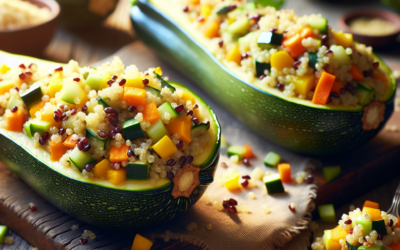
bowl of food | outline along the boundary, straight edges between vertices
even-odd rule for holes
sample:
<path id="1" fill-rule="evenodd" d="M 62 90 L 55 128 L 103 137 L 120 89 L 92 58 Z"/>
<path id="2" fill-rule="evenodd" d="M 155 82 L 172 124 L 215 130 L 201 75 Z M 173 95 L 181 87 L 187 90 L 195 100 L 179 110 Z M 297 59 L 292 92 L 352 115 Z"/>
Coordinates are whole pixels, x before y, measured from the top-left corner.
<path id="1" fill-rule="evenodd" d="M 228 111 L 246 125 L 269 140 L 284 147 L 297 152 L 312 155 L 332 155 L 350 151 L 366 143 L 378 133 L 393 112 L 393 100 L 396 87 L 396 83 L 389 68 L 383 61 L 372 52 L 372 48 L 354 42 L 352 34 L 334 30 L 328 24 L 328 20 L 320 15 L 314 15 L 299 17 L 291 10 L 276 10 L 270 7 L 263 7 L 254 3 L 228 2 L 204 3 L 200 1 L 158 0 L 138 0 L 131 10 L 131 17 L 136 34 L 161 57 L 199 85 Z"/>
<path id="2" fill-rule="evenodd" d="M 67 28 L 82 28 L 98 24 L 102 21 L 106 19 L 115 9 L 119 0 L 109 0 L 105 1 L 99 0 L 56 0 L 60 5 L 61 9 L 60 20 L 60 25 Z"/>
<path id="3" fill-rule="evenodd" d="M 63 211 L 81 220 L 94 225 L 111 228 L 137 228 L 169 220 L 187 211 L 202 195 L 212 182 L 219 155 L 221 130 L 216 116 L 204 100 L 184 85 L 164 79 L 160 68 L 152 68 L 142 73 L 133 65 L 125 67 L 119 59 L 97 68 L 81 67 L 73 61 L 66 65 L 0 52 L 0 80 L 0 137 L 0 159 L 43 197 Z"/>
<path id="4" fill-rule="evenodd" d="M 60 8 L 56 1 L 52 0 L 23 0 L 12 1 L 2 0 L 0 2 L 0 6 L 2 13 L 0 16 L 0 49 L 14 53 L 17 53 L 29 55 L 40 55 L 49 43 L 50 42 L 57 27 L 57 19 L 60 12 Z"/>
<path id="5" fill-rule="evenodd" d="M 385 46 L 394 43 L 399 35 L 400 31 L 400 17 L 396 14 L 390 11 L 382 9 L 366 9 L 362 10 L 358 10 L 346 13 L 339 18 L 339 27 L 346 32 L 349 32 L 353 34 L 355 40 L 370 46 Z"/>

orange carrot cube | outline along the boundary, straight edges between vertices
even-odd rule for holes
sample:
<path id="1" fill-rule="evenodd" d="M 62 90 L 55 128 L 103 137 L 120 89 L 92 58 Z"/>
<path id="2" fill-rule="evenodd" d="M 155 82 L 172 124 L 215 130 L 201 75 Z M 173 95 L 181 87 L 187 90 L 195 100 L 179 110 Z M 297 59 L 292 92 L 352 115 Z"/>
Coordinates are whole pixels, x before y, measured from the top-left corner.
<path id="1" fill-rule="evenodd" d="M 251 148 L 247 143 L 246 145 L 242 146 L 246 149 L 245 150 L 244 158 L 250 159 L 255 157 L 255 156 Z"/>
<path id="2" fill-rule="evenodd" d="M 281 179 L 281 181 L 287 183 L 291 183 L 291 169 L 290 164 L 286 163 L 280 163 L 282 164 L 278 164 L 278 169 Z"/>
<path id="3" fill-rule="evenodd" d="M 379 203 L 374 202 L 367 200 L 366 200 L 363 206 L 363 207 L 367 207 L 372 208 L 379 209 Z"/>
<path id="4" fill-rule="evenodd" d="M 22 132 L 23 128 L 23 125 L 25 121 L 25 117 L 24 112 L 20 109 L 17 110 L 17 111 L 8 115 L 7 116 L 5 120 L 6 121 L 6 125 L 5 129 L 9 131 L 20 132 Z"/>
<path id="5" fill-rule="evenodd" d="M 146 90 L 139 88 L 129 87 L 125 87 L 124 90 L 122 99 L 130 106 L 140 106 L 140 105 L 144 106 L 145 104 Z"/>
<path id="6" fill-rule="evenodd" d="M 67 150 L 71 149 L 70 148 L 64 145 L 61 141 L 57 143 L 56 143 L 53 141 L 51 141 L 50 144 L 50 153 L 51 151 L 50 159 L 53 161 L 59 161 L 61 157 L 65 154 Z"/>
<path id="7" fill-rule="evenodd" d="M 110 156 L 109 160 L 112 162 L 119 162 L 128 161 L 128 156 L 127 154 L 130 148 L 130 147 L 125 144 L 124 144 L 119 148 L 118 148 L 115 146 L 111 146 L 110 151 Z"/>
<path id="8" fill-rule="evenodd" d="M 152 123 L 158 120 L 160 117 L 156 104 L 153 102 L 149 102 L 151 103 L 146 103 L 144 107 L 143 114 L 143 118 L 144 120 L 149 122 Z"/>

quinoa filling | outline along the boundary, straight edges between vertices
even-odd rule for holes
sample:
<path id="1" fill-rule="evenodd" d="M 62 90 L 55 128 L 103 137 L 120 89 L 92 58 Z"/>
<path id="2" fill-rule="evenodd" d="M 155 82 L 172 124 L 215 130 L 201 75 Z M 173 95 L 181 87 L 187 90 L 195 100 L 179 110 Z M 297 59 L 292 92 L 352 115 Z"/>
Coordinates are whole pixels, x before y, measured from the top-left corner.
<path id="1" fill-rule="evenodd" d="M 77 62 L 71 61 L 66 65 L 49 72 L 46 68 L 41 68 L 36 64 L 21 64 L 17 67 L 0 66 L 0 130 L 5 131 L 23 145 L 46 161 L 51 160 L 58 169 L 73 169 L 71 176 L 93 182 L 104 180 L 114 185 L 130 186 L 138 186 L 140 182 L 145 182 L 148 187 L 163 185 L 172 181 L 180 169 L 188 164 L 200 167 L 205 164 L 213 152 L 217 139 L 217 130 L 213 115 L 206 104 L 188 89 L 181 85 L 168 81 L 168 77 L 162 77 L 162 69 L 153 67 L 144 72 L 139 72 L 136 66 L 132 65 L 125 68 L 120 58 L 115 58 L 111 63 L 107 63 L 96 69 L 88 67 L 79 67 Z"/>
<path id="2" fill-rule="evenodd" d="M 244 80 L 262 89 L 287 98 L 293 97 L 305 100 L 318 105 L 327 105 L 346 107 L 356 107 L 365 106 L 374 100 L 385 102 L 392 89 L 390 77 L 384 66 L 379 63 L 372 52 L 372 48 L 354 42 L 351 34 L 335 30 L 328 26 L 328 21 L 320 15 L 298 16 L 291 10 L 277 10 L 272 7 L 263 7 L 253 2 L 230 0 L 223 1 L 177 0 L 152 0 L 151 2 L 176 20 L 211 52 L 215 57 L 236 74 Z"/>

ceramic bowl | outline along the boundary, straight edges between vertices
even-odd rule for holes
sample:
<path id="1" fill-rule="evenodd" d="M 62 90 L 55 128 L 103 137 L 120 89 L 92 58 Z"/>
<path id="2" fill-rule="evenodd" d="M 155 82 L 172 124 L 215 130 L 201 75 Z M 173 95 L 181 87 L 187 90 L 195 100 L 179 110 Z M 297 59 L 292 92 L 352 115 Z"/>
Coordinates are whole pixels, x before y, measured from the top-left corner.
<path id="1" fill-rule="evenodd" d="M 60 12 L 60 8 L 58 4 L 55 0 L 24 0 L 36 5 L 41 8 L 45 7 L 49 9 L 51 13 L 50 19 L 43 23 L 33 26 L 25 28 L 13 30 L 0 30 L 0 50 L 8 51 L 8 52 L 21 54 L 28 55 L 40 55 L 49 43 L 50 42 L 57 27 L 57 19 Z"/>
<path id="2" fill-rule="evenodd" d="M 396 14 L 390 11 L 382 9 L 364 9 L 362 10 L 358 10 L 346 13 L 339 18 L 339 25 L 340 29 L 346 32 L 353 33 L 354 40 L 367 45 L 372 46 L 383 46 L 388 45 L 395 42 L 400 32 L 400 17 Z M 361 18 L 359 17 L 374 18 L 379 18 L 389 22 L 393 23 L 396 27 L 395 31 L 389 34 L 382 36 L 375 36 L 360 34 L 356 33 L 352 31 L 349 25 L 352 20 L 356 18 Z"/>

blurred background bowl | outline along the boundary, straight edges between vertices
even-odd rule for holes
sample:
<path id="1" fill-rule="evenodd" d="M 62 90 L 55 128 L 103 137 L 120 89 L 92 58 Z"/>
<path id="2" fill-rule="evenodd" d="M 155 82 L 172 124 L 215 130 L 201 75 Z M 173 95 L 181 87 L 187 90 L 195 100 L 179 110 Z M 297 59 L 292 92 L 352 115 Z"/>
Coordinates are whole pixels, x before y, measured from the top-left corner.
<path id="1" fill-rule="evenodd" d="M 61 8 L 60 21 L 60 26 L 67 28 L 83 28 L 101 23 L 104 20 L 115 10 L 118 0 L 57 0 Z"/>
<path id="2" fill-rule="evenodd" d="M 340 29 L 346 32 L 352 33 L 355 40 L 361 43 L 371 46 L 384 46 L 389 45 L 395 43 L 398 36 L 400 32 L 400 17 L 396 14 L 390 11 L 382 9 L 365 9 L 353 11 L 346 13 L 339 18 L 339 25 Z M 372 19 L 377 18 L 393 24 L 395 28 L 392 32 L 384 35 L 369 35 L 358 33 L 351 29 L 350 25 L 353 20 L 358 18 L 365 18 Z"/>
<path id="3" fill-rule="evenodd" d="M 50 19 L 43 23 L 33 26 L 25 28 L 12 30 L 0 30 L 0 50 L 8 51 L 8 52 L 27 55 L 38 56 L 42 53 L 51 40 L 57 27 L 57 19 L 60 12 L 60 8 L 58 4 L 55 0 L 25 0 L 41 8 L 48 8 L 51 14 Z"/>

